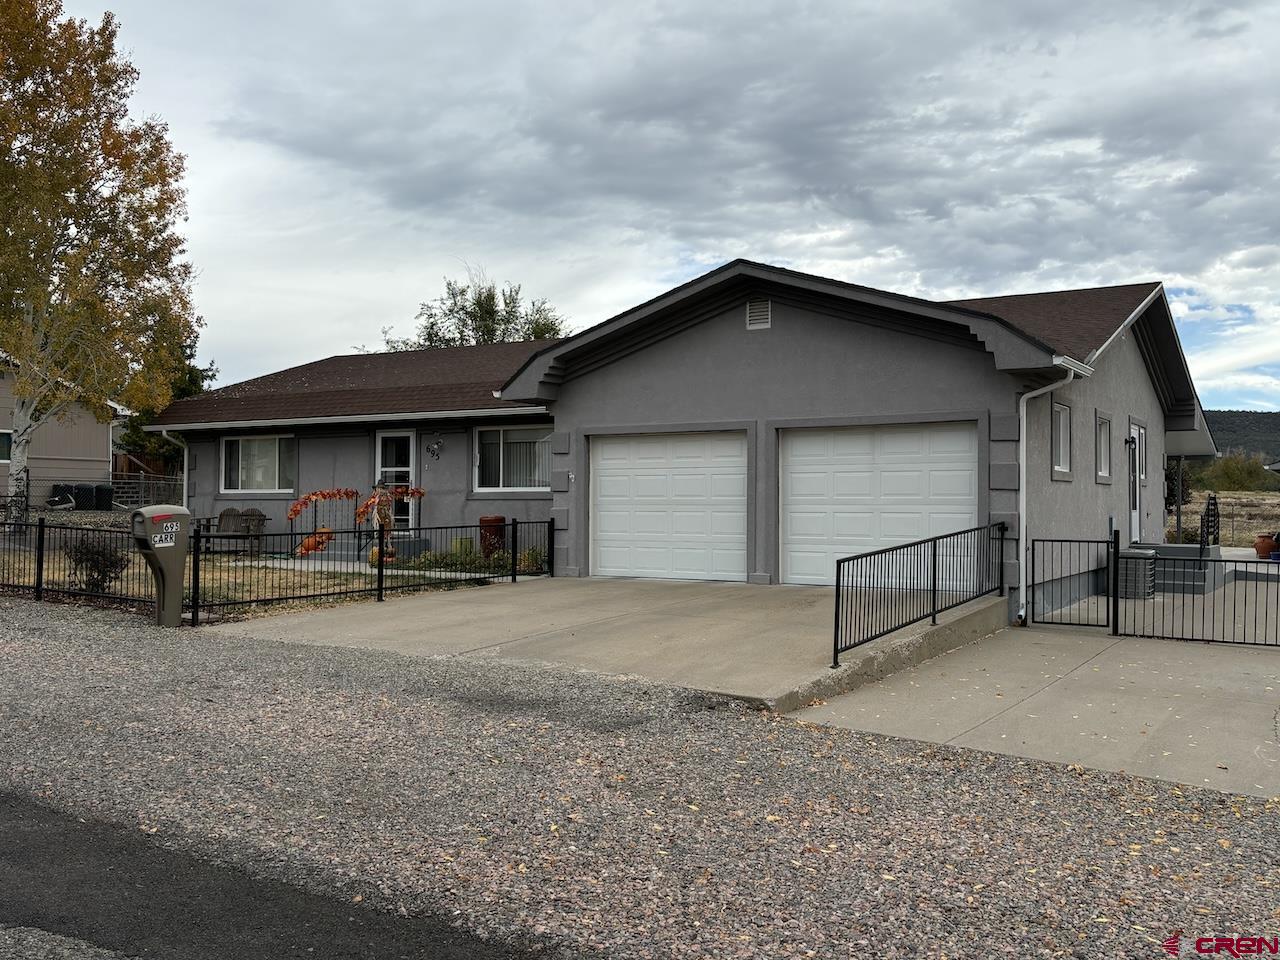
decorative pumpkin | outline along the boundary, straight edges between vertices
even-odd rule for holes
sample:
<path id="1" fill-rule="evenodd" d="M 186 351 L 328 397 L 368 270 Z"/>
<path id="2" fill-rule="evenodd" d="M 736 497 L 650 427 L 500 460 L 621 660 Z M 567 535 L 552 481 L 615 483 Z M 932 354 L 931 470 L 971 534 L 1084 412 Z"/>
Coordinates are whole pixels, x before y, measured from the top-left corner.
<path id="1" fill-rule="evenodd" d="M 297 548 L 295 552 L 298 557 L 305 557 L 315 553 L 322 553 L 334 538 L 332 530 L 327 527 L 319 527 L 316 532 L 304 538 Z"/>

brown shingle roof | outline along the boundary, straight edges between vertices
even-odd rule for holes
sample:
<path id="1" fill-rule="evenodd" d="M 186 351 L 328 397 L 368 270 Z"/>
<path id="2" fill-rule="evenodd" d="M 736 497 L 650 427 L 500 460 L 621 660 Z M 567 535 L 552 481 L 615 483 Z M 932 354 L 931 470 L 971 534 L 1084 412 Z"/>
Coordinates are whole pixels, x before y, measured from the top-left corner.
<path id="1" fill-rule="evenodd" d="M 334 356 L 221 388 L 171 404 L 157 417 L 156 425 L 304 419 L 321 417 L 358 416 L 511 408 L 520 410 L 521 404 L 495 399 L 492 394 L 532 353 L 556 341 L 544 340 L 428 350 Z"/>
<path id="2" fill-rule="evenodd" d="M 1083 361 L 1107 340 L 1160 284 L 1154 282 L 1115 286 L 948 301 L 948 305 L 961 307 L 994 315 L 1064 355 Z"/>

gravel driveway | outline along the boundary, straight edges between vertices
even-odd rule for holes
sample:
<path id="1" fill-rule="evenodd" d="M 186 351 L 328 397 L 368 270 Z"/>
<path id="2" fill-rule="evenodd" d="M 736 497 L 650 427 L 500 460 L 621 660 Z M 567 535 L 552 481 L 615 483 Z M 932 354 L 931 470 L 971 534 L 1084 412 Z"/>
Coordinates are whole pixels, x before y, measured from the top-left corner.
<path id="1" fill-rule="evenodd" d="M 65 811 L 136 825 L 162 844 L 335 895 L 414 913 L 438 911 L 487 936 L 526 938 L 569 956 L 602 950 L 611 957 L 1155 956 L 1168 933 L 1280 933 L 1280 805 L 1125 777 L 817 727 L 717 704 L 650 683 L 495 661 L 409 659 L 385 653 L 213 638 L 188 630 L 162 632 L 127 614 L 2 599 L 0 616 L 0 788 L 34 795 Z"/>

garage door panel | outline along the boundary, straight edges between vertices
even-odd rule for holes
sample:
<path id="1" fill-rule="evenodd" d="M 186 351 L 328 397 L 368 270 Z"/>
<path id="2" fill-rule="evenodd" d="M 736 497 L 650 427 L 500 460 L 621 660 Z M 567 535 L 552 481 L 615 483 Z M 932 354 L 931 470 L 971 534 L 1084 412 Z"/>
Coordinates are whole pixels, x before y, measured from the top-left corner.
<path id="1" fill-rule="evenodd" d="M 684 510 L 672 511 L 671 531 L 675 536 L 685 537 L 706 535 L 708 528 L 708 522 L 707 511 L 703 510 L 688 511 Z"/>
<path id="2" fill-rule="evenodd" d="M 930 470 L 929 475 L 929 495 L 931 499 L 954 498 L 970 500 L 976 497 L 976 471 L 969 469 L 962 470 Z"/>
<path id="3" fill-rule="evenodd" d="M 746 495 L 746 478 L 745 473 L 738 473 L 718 473 L 710 476 L 710 487 L 711 497 L 716 500 L 745 501 Z"/>
<path id="4" fill-rule="evenodd" d="M 746 520 L 745 513 L 736 511 L 728 511 L 716 510 L 711 513 L 711 535 L 719 537 L 738 537 L 745 538 L 746 530 Z"/>
<path id="5" fill-rule="evenodd" d="M 875 428 L 878 441 L 876 445 L 877 457 L 888 458 L 907 456 L 921 457 L 926 451 L 925 434 L 923 428 L 889 427 Z"/>
<path id="6" fill-rule="evenodd" d="M 746 463 L 746 446 L 745 435 L 713 435 L 706 442 L 712 462 L 732 467 Z"/>
<path id="7" fill-rule="evenodd" d="M 876 454 L 876 443 L 874 433 L 831 433 L 827 432 L 822 445 L 826 451 L 825 455 L 837 460 L 866 461 L 873 460 Z"/>
<path id="8" fill-rule="evenodd" d="M 883 511 L 880 515 L 880 534 L 882 539 L 889 539 L 905 542 L 926 538 L 932 535 L 929 531 L 926 514 L 917 512 Z"/>
<path id="9" fill-rule="evenodd" d="M 794 502 L 808 498 L 822 501 L 826 500 L 830 492 L 829 474 L 822 472 L 804 472 L 793 469 L 789 474 L 791 497 Z"/>
<path id="10" fill-rule="evenodd" d="M 652 536 L 661 537 L 667 535 L 670 531 L 670 514 L 665 511 L 637 510 L 632 513 L 632 532 L 640 537 L 648 537 Z"/>
<path id="11" fill-rule="evenodd" d="M 745 551 L 722 549 L 713 549 L 711 553 L 712 569 L 715 579 L 734 580 L 746 580 Z"/>
<path id="12" fill-rule="evenodd" d="M 793 549 L 787 552 L 787 566 L 793 578 L 805 578 L 816 581 L 824 576 L 829 576 L 828 565 L 828 551 L 824 550 L 805 551 Z"/>
<path id="13" fill-rule="evenodd" d="M 598 575 L 702 579 L 746 579 L 746 442 L 742 434 L 677 434 L 600 438 L 591 440 L 592 486 L 592 572 Z"/>
<path id="14" fill-rule="evenodd" d="M 779 508 L 782 580 L 801 583 L 832 583 L 837 559 L 977 525 L 977 430 L 973 423 L 875 425 L 866 427 L 784 431 L 781 436 Z"/>
<path id="15" fill-rule="evenodd" d="M 875 540 L 877 522 L 877 515 L 869 512 L 861 513 L 853 513 L 841 511 L 830 514 L 830 528 L 836 538 L 842 541 L 856 540 L 862 542 Z"/>
<path id="16" fill-rule="evenodd" d="M 790 530 L 792 541 L 801 540 L 807 538 L 825 539 L 829 529 L 832 515 L 826 511 L 813 512 L 809 511 L 790 510 L 785 514 L 786 526 Z"/>
<path id="17" fill-rule="evenodd" d="M 672 475 L 670 482 L 671 499 L 697 500 L 701 502 L 708 500 L 710 489 L 709 478 L 703 473 L 691 475 Z"/>
<path id="18" fill-rule="evenodd" d="M 935 457 L 944 456 L 969 457 L 976 453 L 976 430 L 965 424 L 940 424 L 933 426 L 929 433 L 929 453 Z"/>
<path id="19" fill-rule="evenodd" d="M 598 510 L 596 516 L 597 529 L 602 533 L 627 535 L 630 531 L 631 521 L 631 512 L 610 510 Z"/>
<path id="20" fill-rule="evenodd" d="M 631 482 L 629 476 L 605 475 L 600 478 L 597 494 L 601 500 L 608 500 L 612 499 L 627 500 L 631 499 Z"/>
<path id="21" fill-rule="evenodd" d="M 887 498 L 906 498 L 915 499 L 922 498 L 925 493 L 925 480 L 920 469 L 912 469 L 910 470 L 887 470 L 880 473 L 881 496 Z"/>
<path id="22" fill-rule="evenodd" d="M 832 474 L 832 492 L 837 499 L 847 500 L 852 499 L 868 499 L 876 496 L 876 476 L 872 471 L 837 471 Z"/>
<path id="23" fill-rule="evenodd" d="M 928 531 L 923 537 L 930 537 L 939 536 L 959 530 L 971 528 L 976 525 L 976 521 L 972 513 L 942 513 L 936 512 L 930 514 L 928 520 Z"/>

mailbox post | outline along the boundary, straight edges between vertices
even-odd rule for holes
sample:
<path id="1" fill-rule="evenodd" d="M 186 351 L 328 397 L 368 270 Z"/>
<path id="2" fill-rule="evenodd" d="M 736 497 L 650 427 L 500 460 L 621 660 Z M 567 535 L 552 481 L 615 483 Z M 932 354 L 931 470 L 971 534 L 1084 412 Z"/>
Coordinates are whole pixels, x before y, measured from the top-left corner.
<path id="1" fill-rule="evenodd" d="M 181 506 L 155 505 L 135 510 L 132 515 L 132 531 L 139 549 L 153 572 L 156 591 L 156 620 L 159 625 L 177 627 L 181 622 L 186 562 L 190 524 L 190 512 Z"/>

